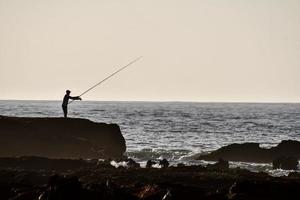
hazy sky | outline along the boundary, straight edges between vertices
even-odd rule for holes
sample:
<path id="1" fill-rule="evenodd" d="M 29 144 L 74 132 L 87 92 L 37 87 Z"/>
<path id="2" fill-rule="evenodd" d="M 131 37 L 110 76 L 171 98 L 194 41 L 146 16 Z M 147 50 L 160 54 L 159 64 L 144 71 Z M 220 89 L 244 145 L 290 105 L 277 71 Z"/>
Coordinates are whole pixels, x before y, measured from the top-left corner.
<path id="1" fill-rule="evenodd" d="M 300 0 L 294 0 L 25 0 L 0 0 L 0 99 L 30 99 L 61 100 L 66 89 L 70 89 L 73 95 L 79 94 L 108 75 L 137 57 L 144 56 L 141 60 L 84 96 L 83 100 L 147 100 L 170 101 L 221 101 L 276 102 L 300 102 Z"/>

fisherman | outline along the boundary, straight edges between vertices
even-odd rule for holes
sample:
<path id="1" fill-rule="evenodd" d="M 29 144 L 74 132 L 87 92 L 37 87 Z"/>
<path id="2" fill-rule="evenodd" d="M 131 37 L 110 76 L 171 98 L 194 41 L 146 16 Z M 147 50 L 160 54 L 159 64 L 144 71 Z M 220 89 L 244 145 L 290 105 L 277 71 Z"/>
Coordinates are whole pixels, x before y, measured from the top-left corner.
<path id="1" fill-rule="evenodd" d="M 68 103 L 69 99 L 76 100 L 82 100 L 80 96 L 78 96 L 74 97 L 70 96 L 71 91 L 70 90 L 66 90 L 66 93 L 63 99 L 62 108 L 64 113 L 64 117 L 67 118 L 68 108 Z"/>
<path id="2" fill-rule="evenodd" d="M 70 95 L 71 91 L 70 90 L 66 90 L 66 95 L 65 95 L 63 100 L 62 107 L 64 113 L 64 117 L 67 118 L 67 108 L 69 99 L 76 100 L 83 100 L 80 97 L 99 85 L 113 76 L 126 68 L 130 65 L 134 63 L 138 60 L 142 58 L 143 57 L 139 57 L 137 58 L 121 68 L 96 84 L 91 87 L 80 95 L 81 96 L 71 97 Z"/>

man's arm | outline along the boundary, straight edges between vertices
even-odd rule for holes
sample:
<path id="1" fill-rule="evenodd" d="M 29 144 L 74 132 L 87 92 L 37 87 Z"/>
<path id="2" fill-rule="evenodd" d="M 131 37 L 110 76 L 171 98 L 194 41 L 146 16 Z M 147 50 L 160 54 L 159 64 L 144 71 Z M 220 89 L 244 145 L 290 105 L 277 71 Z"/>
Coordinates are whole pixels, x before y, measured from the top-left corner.
<path id="1" fill-rule="evenodd" d="M 72 96 L 68 97 L 73 100 L 82 100 L 80 96 L 70 97 Z"/>

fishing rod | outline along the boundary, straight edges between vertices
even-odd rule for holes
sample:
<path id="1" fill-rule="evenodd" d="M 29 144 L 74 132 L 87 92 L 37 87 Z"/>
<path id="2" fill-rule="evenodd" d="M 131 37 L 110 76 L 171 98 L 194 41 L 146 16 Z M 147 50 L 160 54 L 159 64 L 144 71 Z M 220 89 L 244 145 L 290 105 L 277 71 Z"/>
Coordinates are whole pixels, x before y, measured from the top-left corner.
<path id="1" fill-rule="evenodd" d="M 137 61 L 143 57 L 141 56 L 137 58 L 126 65 L 122 67 L 107 77 L 94 85 L 88 89 L 78 96 L 79 97 L 83 96 L 85 94 L 99 85 L 115 75 L 129 66 Z M 74 100 L 73 100 L 69 103 L 67 104 L 71 104 Z"/>

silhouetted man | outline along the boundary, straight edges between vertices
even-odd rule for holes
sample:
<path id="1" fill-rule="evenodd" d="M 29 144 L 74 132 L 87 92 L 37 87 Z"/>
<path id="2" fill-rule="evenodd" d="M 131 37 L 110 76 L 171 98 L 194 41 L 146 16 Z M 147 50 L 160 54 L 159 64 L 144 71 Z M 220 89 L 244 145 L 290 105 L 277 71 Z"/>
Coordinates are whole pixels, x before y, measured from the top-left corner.
<path id="1" fill-rule="evenodd" d="M 62 108 L 64 113 L 64 117 L 67 118 L 68 108 L 68 103 L 69 99 L 76 100 L 83 100 L 78 96 L 74 97 L 70 96 L 71 91 L 70 90 L 66 90 L 66 93 L 63 99 Z"/>

